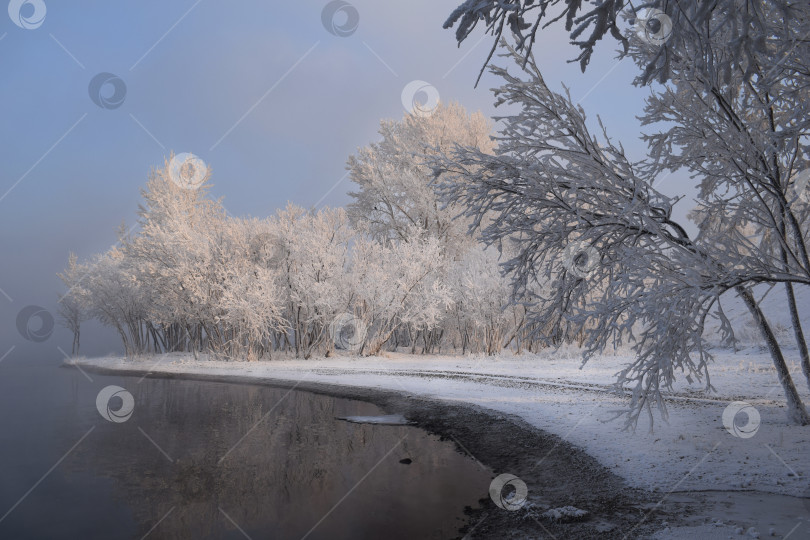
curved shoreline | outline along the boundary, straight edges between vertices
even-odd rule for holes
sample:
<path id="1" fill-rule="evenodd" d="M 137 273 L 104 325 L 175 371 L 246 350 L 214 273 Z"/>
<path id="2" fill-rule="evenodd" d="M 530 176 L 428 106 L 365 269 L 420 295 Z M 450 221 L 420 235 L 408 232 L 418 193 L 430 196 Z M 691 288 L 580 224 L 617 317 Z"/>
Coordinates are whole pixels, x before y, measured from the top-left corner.
<path id="1" fill-rule="evenodd" d="M 192 380 L 238 384 L 272 386 L 371 402 L 387 412 L 402 414 L 418 427 L 454 443 L 458 452 L 470 456 L 495 474 L 510 473 L 524 480 L 529 487 L 528 504 L 513 513 L 499 508 L 488 498 L 480 500 L 481 508 L 465 510 L 469 517 L 468 525 L 458 535 L 473 538 L 545 536 L 551 534 L 557 538 L 643 538 L 660 529 L 668 511 L 651 512 L 652 493 L 628 486 L 624 480 L 608 470 L 581 449 L 531 425 L 519 417 L 469 403 L 444 401 L 399 391 L 298 380 L 227 374 L 161 372 L 148 368 L 105 367 L 89 362 L 80 362 L 81 368 L 100 374 Z M 588 511 L 583 520 L 557 521 L 541 516 L 547 509 L 571 506 Z M 64 362 L 63 367 L 77 367 L 71 362 Z"/>

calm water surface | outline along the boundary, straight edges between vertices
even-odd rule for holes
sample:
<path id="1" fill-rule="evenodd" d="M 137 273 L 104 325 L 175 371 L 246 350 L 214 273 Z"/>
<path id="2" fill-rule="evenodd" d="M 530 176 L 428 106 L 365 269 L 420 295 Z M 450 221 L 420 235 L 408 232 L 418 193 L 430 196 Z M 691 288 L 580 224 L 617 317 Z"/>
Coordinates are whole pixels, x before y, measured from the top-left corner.
<path id="1" fill-rule="evenodd" d="M 58 361 L 16 361 L 0 365 L 0 538 L 190 538 L 453 538 L 465 520 L 463 510 L 485 497 L 492 475 L 449 443 L 412 426 L 354 424 L 335 417 L 394 413 L 364 402 L 334 398 L 305 392 L 248 385 L 96 375 L 58 367 Z M 109 384 L 123 387 L 134 396 L 133 416 L 121 424 L 105 420 L 96 409 L 96 395 Z M 112 398 L 111 407 L 118 408 L 120 398 Z"/>

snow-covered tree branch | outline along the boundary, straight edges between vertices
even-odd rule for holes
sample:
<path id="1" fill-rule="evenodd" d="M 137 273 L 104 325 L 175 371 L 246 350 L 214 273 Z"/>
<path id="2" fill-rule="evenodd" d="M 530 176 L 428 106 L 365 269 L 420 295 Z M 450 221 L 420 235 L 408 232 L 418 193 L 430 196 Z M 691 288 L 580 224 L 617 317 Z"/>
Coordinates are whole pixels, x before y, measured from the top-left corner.
<path id="1" fill-rule="evenodd" d="M 590 133 L 583 110 L 571 102 L 570 96 L 550 91 L 531 57 L 526 63 L 513 49 L 510 54 L 523 73 L 521 78 L 502 68 L 492 68 L 506 83 L 496 91 L 497 103 L 520 107 L 519 113 L 498 119 L 503 123 L 494 157 L 474 149 L 459 149 L 434 163 L 445 199 L 466 204 L 465 214 L 488 244 L 517 253 L 502 266 L 512 279 L 514 296 L 528 299 L 529 319 L 574 324 L 585 336 L 586 359 L 629 340 L 637 354 L 637 360 L 619 375 L 618 386 L 632 385 L 633 397 L 627 420 L 634 425 L 641 411 L 650 411 L 654 403 L 665 414 L 661 391 L 671 387 L 677 371 L 704 380 L 709 389 L 708 364 L 711 358 L 702 337 L 706 319 L 722 294 L 731 290 L 748 297 L 746 286 L 781 278 L 804 282 L 804 275 L 764 272 L 755 254 L 739 257 L 746 247 L 724 239 L 734 255 L 719 250 L 702 235 L 690 240 L 683 226 L 672 219 L 673 201 L 654 189 L 655 168 L 631 163 L 620 144 L 612 142 L 603 126 L 600 138 Z M 788 400 L 791 418 L 801 424 L 810 421 L 790 378 L 780 375 Z M 780 374 L 787 371 L 778 346 L 771 351 Z M 550 296 L 536 293 L 548 280 L 554 284 Z M 753 310 L 763 332 L 768 333 L 767 321 Z M 728 325 L 724 325 L 725 338 L 732 338 Z M 712 201 L 724 195 L 711 191 Z"/>

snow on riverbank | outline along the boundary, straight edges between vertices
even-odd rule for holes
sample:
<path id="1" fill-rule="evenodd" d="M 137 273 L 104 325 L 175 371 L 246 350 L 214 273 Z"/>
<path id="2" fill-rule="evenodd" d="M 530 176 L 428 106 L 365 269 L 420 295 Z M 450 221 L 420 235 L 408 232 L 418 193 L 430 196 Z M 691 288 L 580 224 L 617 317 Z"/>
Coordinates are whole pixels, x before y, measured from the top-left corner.
<path id="1" fill-rule="evenodd" d="M 661 492 L 699 490 L 751 490 L 807 497 L 810 467 L 810 427 L 789 426 L 786 421 L 781 390 L 767 354 L 756 350 L 718 353 L 711 371 L 716 394 L 703 394 L 701 383 L 680 381 L 669 407 L 668 423 L 656 415 L 653 433 L 649 431 L 649 423 L 643 418 L 635 433 L 624 432 L 622 420 L 608 421 L 626 401 L 611 391 L 612 376 L 630 359 L 625 356 L 605 356 L 591 361 L 582 370 L 577 352 L 563 350 L 540 355 L 489 357 L 426 357 L 398 354 L 365 358 L 336 357 L 323 359 L 247 362 L 195 359 L 190 355 L 175 354 L 134 360 L 113 357 L 78 360 L 79 366 L 161 373 L 235 376 L 364 387 L 400 391 L 410 395 L 470 403 L 514 415 L 581 448 L 632 485 Z M 736 437 L 723 427 L 722 414 L 732 401 L 747 401 L 759 412 L 761 423 L 755 435 L 749 438 Z M 810 396 L 795 360 L 791 360 L 795 381 L 807 403 Z M 746 424 L 743 412 L 737 422 Z"/>

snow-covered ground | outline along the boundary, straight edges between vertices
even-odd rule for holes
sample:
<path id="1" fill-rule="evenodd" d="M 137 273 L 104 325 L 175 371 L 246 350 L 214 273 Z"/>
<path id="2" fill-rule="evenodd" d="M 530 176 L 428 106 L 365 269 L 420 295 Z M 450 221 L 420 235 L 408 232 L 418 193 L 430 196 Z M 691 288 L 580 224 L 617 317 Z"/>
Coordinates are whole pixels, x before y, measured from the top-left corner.
<path id="1" fill-rule="evenodd" d="M 139 359 L 113 357 L 78 360 L 80 366 L 149 371 L 156 373 L 224 375 L 311 382 L 391 390 L 430 398 L 470 403 L 514 415 L 581 448 L 632 485 L 662 494 L 709 490 L 749 491 L 807 497 L 810 472 L 810 427 L 799 427 L 787 424 L 781 390 L 767 352 L 754 349 L 716 352 L 716 360 L 711 370 L 715 393 L 705 394 L 701 383 L 680 380 L 670 398 L 668 422 L 656 414 L 652 431 L 649 421 L 643 418 L 634 434 L 623 430 L 622 419 L 609 421 L 626 403 L 626 398 L 613 392 L 612 377 L 631 357 L 619 355 L 599 357 L 582 367 L 578 350 L 566 349 L 537 355 L 485 357 L 424 356 L 390 353 L 382 357 L 340 357 L 306 360 L 276 360 L 264 362 L 244 362 L 198 359 L 184 353 Z M 745 401 L 758 411 L 761 422 L 753 437 L 735 436 L 723 426 L 723 411 L 735 401 Z M 794 352 L 787 351 L 794 377 L 804 399 L 810 403 L 810 396 Z M 746 413 L 738 414 L 738 424 L 745 425 Z"/>

